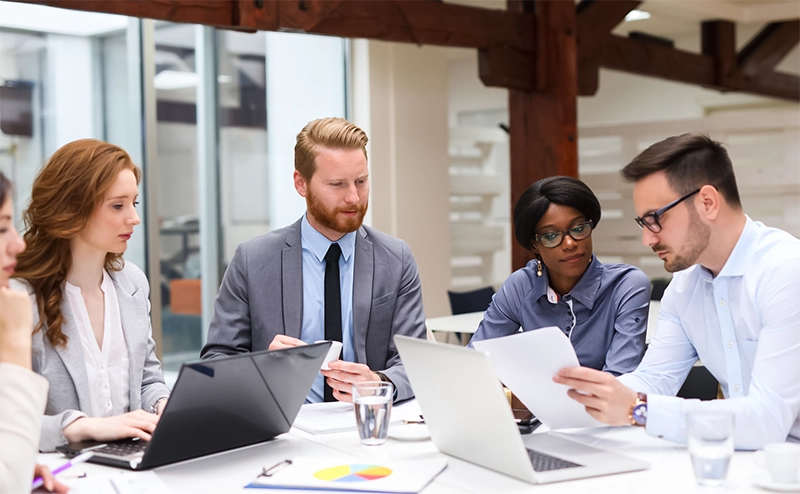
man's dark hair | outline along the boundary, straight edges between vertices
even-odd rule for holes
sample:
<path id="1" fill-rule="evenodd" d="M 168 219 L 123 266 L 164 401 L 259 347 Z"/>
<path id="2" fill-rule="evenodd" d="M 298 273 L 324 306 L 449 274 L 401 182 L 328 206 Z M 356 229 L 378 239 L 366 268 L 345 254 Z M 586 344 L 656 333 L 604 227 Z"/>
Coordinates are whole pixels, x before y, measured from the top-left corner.
<path id="1" fill-rule="evenodd" d="M 581 181 L 572 177 L 560 176 L 555 176 L 538 180 L 525 191 L 516 203 L 514 210 L 514 222 L 516 239 L 521 246 L 530 250 L 533 244 L 536 226 L 548 209 L 551 203 L 571 207 L 579 211 L 596 226 L 600 222 L 601 212 L 600 203 L 589 187 Z"/>
<path id="2" fill-rule="evenodd" d="M 741 208 L 741 202 L 732 163 L 722 144 L 704 135 L 688 134 L 670 137 L 652 145 L 636 157 L 621 170 L 622 177 L 629 182 L 636 182 L 652 174 L 663 170 L 671 187 L 681 196 L 692 192 L 707 184 L 715 187 L 732 207 Z"/>

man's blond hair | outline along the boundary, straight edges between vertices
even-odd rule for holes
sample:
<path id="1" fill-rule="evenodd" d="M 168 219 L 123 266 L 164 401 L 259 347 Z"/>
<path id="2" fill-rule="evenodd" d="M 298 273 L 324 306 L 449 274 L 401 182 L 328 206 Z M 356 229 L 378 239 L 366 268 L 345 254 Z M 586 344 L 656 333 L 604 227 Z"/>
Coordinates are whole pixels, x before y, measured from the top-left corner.
<path id="1" fill-rule="evenodd" d="M 297 136 L 295 151 L 295 168 L 306 180 L 310 180 L 314 173 L 316 168 L 315 160 L 318 146 L 332 149 L 363 150 L 366 159 L 367 155 L 366 147 L 368 140 L 366 133 L 357 126 L 342 118 L 336 117 L 316 119 L 308 123 Z"/>

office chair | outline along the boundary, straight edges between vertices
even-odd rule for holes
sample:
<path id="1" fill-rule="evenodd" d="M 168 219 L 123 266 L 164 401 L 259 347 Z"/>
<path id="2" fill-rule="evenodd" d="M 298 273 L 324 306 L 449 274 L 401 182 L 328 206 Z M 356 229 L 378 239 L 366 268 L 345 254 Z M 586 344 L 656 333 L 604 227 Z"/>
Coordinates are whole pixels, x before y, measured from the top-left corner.
<path id="1" fill-rule="evenodd" d="M 711 400 L 716 399 L 718 388 L 718 382 L 710 372 L 703 366 L 693 366 L 677 395 L 678 397 L 690 399 Z"/>
<path id="2" fill-rule="evenodd" d="M 471 291 L 465 292 L 456 292 L 448 290 L 448 294 L 451 307 L 452 314 L 455 315 L 473 312 L 485 311 L 489 306 L 495 292 L 492 286 L 488 286 Z M 460 344 L 462 340 L 461 333 L 455 333 Z"/>

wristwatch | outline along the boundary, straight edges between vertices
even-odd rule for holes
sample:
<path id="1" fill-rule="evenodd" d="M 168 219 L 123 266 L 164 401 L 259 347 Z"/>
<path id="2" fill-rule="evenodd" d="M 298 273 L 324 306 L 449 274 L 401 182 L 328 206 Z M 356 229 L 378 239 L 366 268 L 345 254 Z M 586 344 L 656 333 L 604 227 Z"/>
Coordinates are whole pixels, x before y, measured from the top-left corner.
<path id="1" fill-rule="evenodd" d="M 637 397 L 631 406 L 629 413 L 629 417 L 631 425 L 638 426 L 645 426 L 647 422 L 647 394 L 639 392 L 641 393 L 637 393 Z"/>

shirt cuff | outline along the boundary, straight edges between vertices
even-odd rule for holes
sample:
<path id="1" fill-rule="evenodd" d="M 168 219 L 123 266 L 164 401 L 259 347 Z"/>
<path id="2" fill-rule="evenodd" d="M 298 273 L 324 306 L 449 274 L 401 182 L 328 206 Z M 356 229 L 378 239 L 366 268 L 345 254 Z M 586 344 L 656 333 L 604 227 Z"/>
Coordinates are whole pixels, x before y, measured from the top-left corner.
<path id="1" fill-rule="evenodd" d="M 684 404 L 687 400 L 681 398 L 658 395 L 648 395 L 648 405 L 646 430 L 649 435 L 679 443 L 686 443 L 686 423 L 684 415 Z"/>

